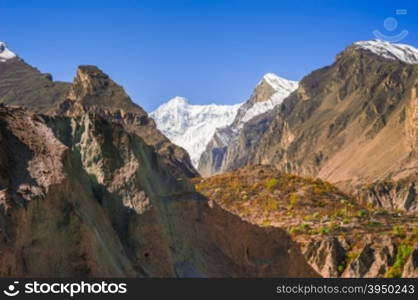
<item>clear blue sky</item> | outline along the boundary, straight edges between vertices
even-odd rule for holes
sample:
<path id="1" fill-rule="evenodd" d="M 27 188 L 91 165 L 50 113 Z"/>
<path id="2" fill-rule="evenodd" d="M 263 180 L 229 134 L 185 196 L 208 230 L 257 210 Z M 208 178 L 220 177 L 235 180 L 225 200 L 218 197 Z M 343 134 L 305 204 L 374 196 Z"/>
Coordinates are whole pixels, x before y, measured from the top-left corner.
<path id="1" fill-rule="evenodd" d="M 192 103 L 236 103 L 246 100 L 263 73 L 272 72 L 290 79 L 298 80 L 314 69 L 331 63 L 337 53 L 354 41 L 373 39 L 372 31 L 379 28 L 384 34 L 383 20 L 393 15 L 398 21 L 398 31 L 405 29 L 409 31 L 409 35 L 403 42 L 418 47 L 418 0 L 404 1 L 350 1 L 264 0 L 252 1 L 204 0 L 94 1 L 0 0 L 0 40 L 7 42 L 10 48 L 29 63 L 37 67 L 42 71 L 52 73 L 56 80 L 71 81 L 79 64 L 96 64 L 124 87 L 135 101 L 149 111 L 176 95 L 188 97 Z M 395 15 L 395 9 L 408 9 L 408 15 Z"/>

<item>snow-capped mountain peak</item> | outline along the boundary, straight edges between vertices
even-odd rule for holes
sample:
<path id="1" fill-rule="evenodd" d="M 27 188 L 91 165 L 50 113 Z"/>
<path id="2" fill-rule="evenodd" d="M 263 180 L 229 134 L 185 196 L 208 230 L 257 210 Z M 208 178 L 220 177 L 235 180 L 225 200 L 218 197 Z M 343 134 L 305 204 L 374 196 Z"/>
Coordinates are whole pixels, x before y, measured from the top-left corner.
<path id="1" fill-rule="evenodd" d="M 176 107 L 181 106 L 185 106 L 189 104 L 188 100 L 186 98 L 178 96 L 176 96 L 169 100 L 167 103 L 163 104 L 165 106 Z"/>
<path id="2" fill-rule="evenodd" d="M 199 171 L 204 176 L 217 173 L 223 169 L 224 165 L 228 159 L 228 149 L 237 142 L 244 127 L 248 122 L 256 117 L 273 109 L 282 103 L 284 99 L 288 97 L 298 86 L 298 82 L 289 80 L 272 73 L 266 73 L 258 83 L 249 99 L 240 107 L 234 120 L 230 125 L 217 128 L 213 137 L 209 142 L 205 150 L 202 154 L 199 163 Z"/>
<path id="3" fill-rule="evenodd" d="M 398 60 L 404 62 L 408 64 L 418 64 L 418 49 L 412 46 L 404 44 L 392 43 L 387 41 L 377 40 L 372 40 L 368 41 L 360 41 L 353 44 L 358 49 L 362 49 L 367 50 L 375 54 L 391 60 Z"/>
<path id="4" fill-rule="evenodd" d="M 238 113 L 239 120 L 235 120 L 234 123 L 240 128 L 247 122 L 254 117 L 272 109 L 276 106 L 280 104 L 291 93 L 298 88 L 298 82 L 289 80 L 272 73 L 266 73 L 260 81 L 257 86 L 252 96 L 253 99 L 251 99 L 239 109 L 242 111 Z M 270 93 L 268 98 L 263 101 L 254 101 L 254 99 L 258 99 L 257 94 L 261 94 L 265 95 L 263 88 L 261 91 L 259 90 L 263 82 L 267 82 L 274 90 Z"/>
<path id="5" fill-rule="evenodd" d="M 260 80 L 251 97 L 245 104 L 240 103 L 235 105 L 219 105 L 215 104 L 201 105 L 190 104 L 187 99 L 179 96 L 173 98 L 163 104 L 149 115 L 155 120 L 158 127 L 171 141 L 187 150 L 191 158 L 193 165 L 197 168 L 201 154 L 205 151 L 208 144 L 213 138 L 220 140 L 225 144 L 229 143 L 233 136 L 237 135 L 246 122 L 258 115 L 272 109 L 279 104 L 292 92 L 297 88 L 298 82 L 288 80 L 280 77 L 272 73 L 268 73 Z"/>
<path id="6" fill-rule="evenodd" d="M 207 144 L 212 137 L 217 127 L 229 125 L 235 118 L 237 111 L 241 104 L 231 105 L 218 105 L 214 104 L 204 105 L 193 105 L 185 98 L 176 96 L 163 104 L 150 114 L 150 115 L 156 122 L 158 128 L 174 143 L 186 149 L 190 156 L 193 164 L 197 167 L 198 161 Z"/>
<path id="7" fill-rule="evenodd" d="M 265 81 L 273 88 L 277 91 L 283 89 L 290 92 L 296 89 L 298 85 L 298 82 L 289 80 L 281 77 L 273 73 L 268 73 L 264 75 L 262 79 L 259 83 L 264 80 Z"/>
<path id="8" fill-rule="evenodd" d="M 4 62 L 17 56 L 16 55 L 16 54 L 11 51 L 7 48 L 7 46 L 4 42 L 0 42 L 0 62 Z"/>

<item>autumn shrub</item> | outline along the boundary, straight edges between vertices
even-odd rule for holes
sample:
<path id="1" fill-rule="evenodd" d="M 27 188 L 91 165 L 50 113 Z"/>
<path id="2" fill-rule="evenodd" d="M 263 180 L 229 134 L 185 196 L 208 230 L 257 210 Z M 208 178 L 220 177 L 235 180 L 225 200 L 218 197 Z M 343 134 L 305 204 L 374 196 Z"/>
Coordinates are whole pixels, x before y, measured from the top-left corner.
<path id="1" fill-rule="evenodd" d="M 288 208 L 291 209 L 295 207 L 298 202 L 298 195 L 295 193 L 291 193 L 290 196 L 289 200 L 289 204 Z"/>
<path id="2" fill-rule="evenodd" d="M 274 189 L 277 185 L 278 184 L 278 180 L 275 178 L 270 178 L 272 179 L 268 179 L 266 183 L 266 188 L 270 189 Z"/>
<path id="3" fill-rule="evenodd" d="M 387 278 L 397 278 L 401 277 L 403 268 L 406 262 L 412 251 L 412 247 L 410 245 L 406 244 L 400 244 L 397 249 L 397 253 L 394 264 L 391 266 L 385 274 L 386 279 Z"/>

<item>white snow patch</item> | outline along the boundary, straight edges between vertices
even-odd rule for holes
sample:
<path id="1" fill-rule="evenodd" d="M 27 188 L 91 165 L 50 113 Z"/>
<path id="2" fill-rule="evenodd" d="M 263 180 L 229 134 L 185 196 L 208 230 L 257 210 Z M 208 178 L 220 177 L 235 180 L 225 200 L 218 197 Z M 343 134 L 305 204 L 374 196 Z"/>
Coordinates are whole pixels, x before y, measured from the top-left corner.
<path id="1" fill-rule="evenodd" d="M 373 40 L 369 41 L 360 41 L 353 44 L 358 48 L 364 49 L 370 51 L 375 54 L 383 57 L 387 59 L 395 60 L 399 60 L 408 64 L 418 64 L 418 50 L 412 46 L 404 44 L 391 43 L 387 41 L 377 40 Z"/>
<path id="2" fill-rule="evenodd" d="M 289 80 L 281 77 L 273 73 L 268 73 L 263 76 L 263 77 L 259 84 L 264 80 L 277 91 L 282 90 L 286 91 L 290 93 L 296 89 L 298 85 L 298 82 Z"/>
<path id="3" fill-rule="evenodd" d="M 7 48 L 7 46 L 4 42 L 0 42 L 0 62 L 6 62 L 6 61 L 15 57 L 16 57 L 16 54 L 11 51 Z"/>
<path id="4" fill-rule="evenodd" d="M 265 79 L 276 91 L 267 101 L 259 102 L 254 103 L 253 105 L 249 107 L 242 118 L 239 123 L 239 127 L 241 127 L 247 122 L 253 118 L 272 109 L 276 106 L 282 103 L 284 99 L 290 95 L 298 86 L 298 82 L 285 79 L 271 73 L 267 73 L 259 83 L 260 84 Z"/>

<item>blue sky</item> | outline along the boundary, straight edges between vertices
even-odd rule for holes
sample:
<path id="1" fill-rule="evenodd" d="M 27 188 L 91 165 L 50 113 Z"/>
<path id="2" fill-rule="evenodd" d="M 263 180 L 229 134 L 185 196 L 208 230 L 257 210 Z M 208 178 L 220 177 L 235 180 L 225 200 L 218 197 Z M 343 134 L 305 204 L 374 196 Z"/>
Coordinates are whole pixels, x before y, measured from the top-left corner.
<path id="1" fill-rule="evenodd" d="M 176 95 L 187 97 L 192 103 L 203 104 L 212 102 L 230 104 L 246 100 L 262 75 L 270 71 L 289 79 L 298 80 L 313 70 L 331 63 L 336 54 L 354 41 L 373 39 L 372 31 L 378 29 L 387 34 L 396 34 L 405 29 L 410 33 L 402 42 L 418 47 L 418 4 L 417 0 L 405 1 L 339 1 L 275 0 L 242 1 L 226 0 L 116 1 L 106 0 L 96 1 L 0 0 L 1 25 L 0 30 L 0 40 L 8 43 L 9 47 L 28 62 L 42 71 L 52 73 L 56 80 L 71 81 L 79 64 L 96 64 L 126 89 L 134 101 L 149 111 Z M 391 32 L 386 32 L 382 22 L 388 17 L 395 17 L 398 21 L 398 28 Z M 407 15 L 395 15 L 396 9 L 407 9 Z"/>

